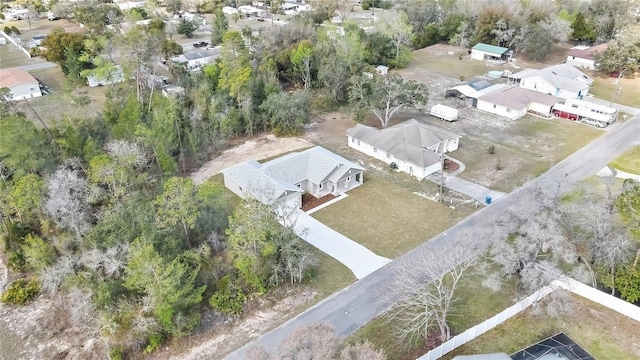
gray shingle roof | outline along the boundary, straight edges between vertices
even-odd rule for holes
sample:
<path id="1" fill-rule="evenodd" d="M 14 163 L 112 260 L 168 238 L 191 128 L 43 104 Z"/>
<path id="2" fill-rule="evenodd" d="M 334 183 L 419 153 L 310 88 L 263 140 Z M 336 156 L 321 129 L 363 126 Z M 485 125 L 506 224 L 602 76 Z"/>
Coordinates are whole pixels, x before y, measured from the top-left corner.
<path id="1" fill-rule="evenodd" d="M 593 84 L 594 80 L 573 66 L 568 64 L 558 64 L 538 70 L 532 69 L 527 69 L 511 75 L 510 78 L 518 79 L 522 79 L 535 76 L 539 76 L 546 80 L 557 88 L 573 91 L 577 92 Z"/>
<path id="2" fill-rule="evenodd" d="M 230 167 L 222 171 L 224 175 L 230 177 L 240 186 L 247 190 L 264 203 L 272 204 L 279 198 L 292 192 L 303 192 L 295 185 L 306 180 L 316 184 L 329 180 L 336 182 L 349 174 L 349 170 L 364 170 L 364 168 L 344 158 L 318 146 L 304 151 L 291 153 L 262 164 L 253 160 Z"/>
<path id="3" fill-rule="evenodd" d="M 348 135 L 356 139 L 360 140 L 392 155 L 398 159 L 403 160 L 422 167 L 426 167 L 440 160 L 439 155 L 427 148 L 448 139 L 460 138 L 460 136 L 445 130 L 434 127 L 421 123 L 414 119 L 412 119 L 382 130 L 358 124 L 347 131 Z"/>
<path id="4" fill-rule="evenodd" d="M 507 86 L 481 96 L 477 99 L 514 109 L 521 109 L 529 106 L 530 103 L 534 102 L 550 106 L 554 105 L 562 101 L 562 99 L 554 96 L 515 86 Z"/>

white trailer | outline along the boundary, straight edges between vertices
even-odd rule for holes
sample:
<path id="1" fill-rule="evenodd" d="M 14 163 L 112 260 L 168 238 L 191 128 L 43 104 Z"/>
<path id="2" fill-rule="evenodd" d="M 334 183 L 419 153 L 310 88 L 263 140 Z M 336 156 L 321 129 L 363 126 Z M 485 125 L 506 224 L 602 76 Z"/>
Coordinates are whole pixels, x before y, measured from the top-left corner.
<path id="1" fill-rule="evenodd" d="M 437 104 L 431 108 L 430 114 L 433 116 L 450 122 L 458 120 L 458 110 L 441 104 Z"/>

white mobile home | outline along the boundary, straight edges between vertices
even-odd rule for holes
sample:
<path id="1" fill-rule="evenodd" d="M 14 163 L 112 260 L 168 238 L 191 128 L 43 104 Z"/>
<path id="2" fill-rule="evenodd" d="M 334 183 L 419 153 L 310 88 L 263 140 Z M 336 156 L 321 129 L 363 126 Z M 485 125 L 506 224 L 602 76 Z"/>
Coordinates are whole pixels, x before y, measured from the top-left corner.
<path id="1" fill-rule="evenodd" d="M 562 99 L 549 95 L 514 86 L 505 86 L 477 98 L 477 108 L 481 110 L 511 119 L 516 119 L 525 115 L 530 112 L 540 116 L 547 117 L 551 116 L 553 106 L 563 100 Z"/>
<path id="2" fill-rule="evenodd" d="M 608 47 L 608 43 L 606 43 L 595 46 L 589 47 L 575 47 L 568 53 L 566 63 L 573 66 L 578 67 L 594 70 L 596 69 L 595 57 L 597 53 L 605 51 Z"/>
<path id="3" fill-rule="evenodd" d="M 510 52 L 508 48 L 501 47 L 482 43 L 477 43 L 471 50 L 470 58 L 477 60 L 485 60 L 504 61 L 508 61 L 510 57 Z"/>

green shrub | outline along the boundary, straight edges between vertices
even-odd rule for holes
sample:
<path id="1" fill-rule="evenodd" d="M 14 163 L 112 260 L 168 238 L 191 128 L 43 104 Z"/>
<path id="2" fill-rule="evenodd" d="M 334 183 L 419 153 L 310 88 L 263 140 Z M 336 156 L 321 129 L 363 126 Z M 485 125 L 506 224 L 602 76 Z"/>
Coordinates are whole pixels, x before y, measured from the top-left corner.
<path id="1" fill-rule="evenodd" d="M 21 33 L 17 27 L 13 26 L 11 26 L 11 32 L 12 32 L 17 35 L 20 35 Z"/>
<path id="2" fill-rule="evenodd" d="M 495 154 L 496 150 L 495 145 L 490 145 L 487 151 L 489 155 L 490 154 L 492 155 Z"/>
<path id="3" fill-rule="evenodd" d="M 36 297 L 40 290 L 40 285 L 38 281 L 34 279 L 30 280 L 22 279 L 18 279 L 11 284 L 5 293 L 3 293 L 0 299 L 3 303 L 18 305 L 24 305 L 31 301 Z"/>
<path id="4" fill-rule="evenodd" d="M 114 360 L 124 360 L 125 358 L 125 353 L 123 347 L 119 346 L 117 346 L 110 350 L 109 355 L 109 359 Z"/>
<path id="5" fill-rule="evenodd" d="M 242 314 L 244 303 L 246 299 L 246 296 L 242 289 L 232 283 L 232 278 L 228 275 L 220 279 L 217 292 L 212 295 L 209 302 L 214 309 L 225 314 L 238 315 Z"/>
<path id="6" fill-rule="evenodd" d="M 162 343 L 164 339 L 162 335 L 163 334 L 151 334 L 148 339 L 148 343 L 143 352 L 146 354 L 152 353 L 158 349 Z"/>

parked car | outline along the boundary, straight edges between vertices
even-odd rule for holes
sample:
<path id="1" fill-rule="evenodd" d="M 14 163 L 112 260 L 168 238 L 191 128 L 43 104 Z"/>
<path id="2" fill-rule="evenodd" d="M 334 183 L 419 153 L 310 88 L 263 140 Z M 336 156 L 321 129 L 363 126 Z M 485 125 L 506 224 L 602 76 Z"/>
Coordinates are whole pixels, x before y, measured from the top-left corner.
<path id="1" fill-rule="evenodd" d="M 206 47 L 210 44 L 208 42 L 202 41 L 201 42 L 197 42 L 193 44 L 193 47 L 198 48 Z"/>

